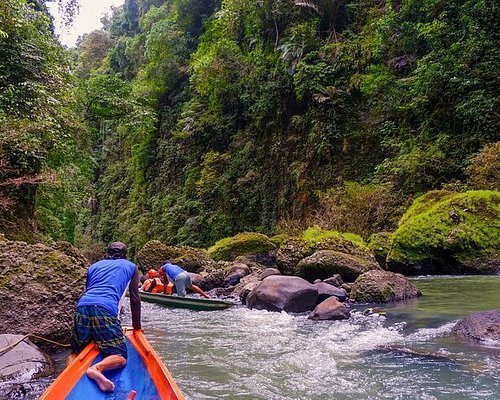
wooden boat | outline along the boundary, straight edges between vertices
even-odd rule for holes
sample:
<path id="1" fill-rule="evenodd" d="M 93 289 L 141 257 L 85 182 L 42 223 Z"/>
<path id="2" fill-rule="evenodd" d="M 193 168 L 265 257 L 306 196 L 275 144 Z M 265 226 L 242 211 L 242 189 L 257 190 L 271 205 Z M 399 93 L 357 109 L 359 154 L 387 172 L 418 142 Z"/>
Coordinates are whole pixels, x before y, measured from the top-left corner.
<path id="1" fill-rule="evenodd" d="M 182 308 L 201 311 L 210 311 L 226 309 L 234 305 L 234 303 L 229 301 L 214 299 L 210 299 L 190 297 L 183 297 L 159 293 L 154 293 L 144 292 L 140 291 L 140 297 L 142 301 L 159 304 L 164 306 L 176 308 Z"/>
<path id="2" fill-rule="evenodd" d="M 94 381 L 88 378 L 85 373 L 89 366 L 100 361 L 102 357 L 94 343 L 89 344 L 78 356 L 75 361 L 66 368 L 38 400 L 84 400 L 115 399 L 126 400 L 135 398 L 137 399 L 184 400 L 183 395 L 169 372 L 141 331 L 135 331 L 128 329 L 125 334 L 128 353 L 128 360 L 126 365 L 123 369 L 106 371 L 105 375 L 115 384 L 115 391 L 108 393 L 102 392 Z"/>

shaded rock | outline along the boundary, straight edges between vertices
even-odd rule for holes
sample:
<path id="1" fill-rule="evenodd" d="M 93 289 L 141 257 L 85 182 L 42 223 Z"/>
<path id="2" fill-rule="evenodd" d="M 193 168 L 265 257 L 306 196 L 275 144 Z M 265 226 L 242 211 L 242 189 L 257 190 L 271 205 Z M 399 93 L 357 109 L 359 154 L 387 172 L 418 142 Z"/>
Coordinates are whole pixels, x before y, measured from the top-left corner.
<path id="1" fill-rule="evenodd" d="M 347 298 L 347 293 L 344 289 L 335 287 L 335 286 L 323 282 L 312 284 L 318 292 L 318 296 L 317 301 L 318 304 L 330 297 L 334 296 L 340 301 L 345 301 Z"/>
<path id="2" fill-rule="evenodd" d="M 500 347 L 500 309 L 493 310 L 475 313 L 468 316 L 456 324 L 451 332 L 459 337 L 463 338 L 484 344 L 492 345 Z"/>
<path id="3" fill-rule="evenodd" d="M 181 255 L 181 251 L 179 248 L 172 246 L 168 246 L 157 240 L 149 241 L 140 249 L 135 258 L 135 262 L 142 273 L 147 273 L 148 270 L 153 269 L 157 270 L 164 264 L 166 260 L 172 260 Z"/>
<path id="4" fill-rule="evenodd" d="M 239 263 L 234 263 L 230 268 L 226 269 L 225 274 L 224 282 L 224 286 L 233 286 L 239 283 L 242 278 L 250 273 L 250 269 L 247 265 Z"/>
<path id="5" fill-rule="evenodd" d="M 348 293 L 350 293 L 352 289 L 352 284 L 348 283 L 343 283 L 341 286 L 341 288 L 345 290 Z"/>
<path id="6" fill-rule="evenodd" d="M 52 248 L 41 244 L 30 245 L 24 242 L 8 241 L 1 241 L 0 246 L 0 320 L 2 324 L 3 333 L 24 334 L 32 333 L 59 342 L 68 344 L 73 321 L 74 308 L 80 296 L 84 290 L 87 267 L 85 263 Z M 51 347 L 46 343 L 33 340 L 36 344 L 45 349 Z"/>
<path id="7" fill-rule="evenodd" d="M 259 279 L 260 273 L 259 271 L 255 271 L 250 274 L 246 276 L 241 280 L 239 284 L 235 289 L 235 293 L 237 293 L 242 304 L 246 304 L 246 300 L 248 295 L 253 289 L 259 285 L 261 280 Z"/>
<path id="8" fill-rule="evenodd" d="M 310 281 L 318 278 L 323 279 L 330 277 L 334 274 L 339 274 L 343 280 L 352 282 L 361 274 L 369 270 L 376 269 L 380 269 L 379 265 L 373 261 L 370 262 L 358 257 L 331 250 L 322 250 L 314 253 L 310 256 L 303 259 L 297 264 L 296 270 L 298 275 Z"/>
<path id="9" fill-rule="evenodd" d="M 18 341 L 23 338 L 23 335 L 2 334 L 0 337 L 0 349 L 4 349 L 17 343 L 13 348 L 0 355 L 0 382 L 10 381 L 20 377 L 27 381 L 33 379 L 48 376 L 54 373 L 54 366 L 52 360 L 38 349 L 30 340 L 26 339 L 20 342 Z"/>
<path id="10" fill-rule="evenodd" d="M 498 259 L 500 252 L 500 191 L 470 191 L 463 193 L 458 193 L 440 190 L 429 192 L 415 200 L 412 205 L 400 220 L 398 228 L 391 237 L 392 245 L 387 258 L 387 268 L 391 271 L 407 274 L 455 274 L 459 273 L 496 274 L 500 273 L 500 266 Z"/>
<path id="11" fill-rule="evenodd" d="M 421 295 L 420 291 L 407 279 L 403 275 L 381 270 L 373 270 L 362 274 L 354 283 L 350 295 L 350 299 L 358 302 L 375 303 L 383 303 L 413 298 Z"/>
<path id="12" fill-rule="evenodd" d="M 91 265 L 87 259 L 81 251 L 70 243 L 66 241 L 58 241 L 50 245 L 50 247 L 63 253 L 74 258 L 76 262 L 81 265 Z"/>
<path id="13" fill-rule="evenodd" d="M 386 259 L 391 247 L 391 242 L 392 232 L 380 232 L 372 234 L 368 240 L 368 246 L 374 255 L 376 260 L 383 269 L 386 265 Z"/>
<path id="14" fill-rule="evenodd" d="M 318 294 L 316 288 L 311 284 L 305 280 L 299 277 L 285 276 L 269 276 L 258 284 L 248 295 L 246 299 L 246 305 L 251 309 L 262 309 L 270 311 L 279 311 L 294 312 L 298 313 L 312 310 L 316 304 Z"/>
<path id="15" fill-rule="evenodd" d="M 266 277 L 274 275 L 281 275 L 280 271 L 278 269 L 274 268 L 268 268 L 266 269 L 260 273 L 258 279 L 260 280 L 264 280 Z"/>
<path id="16" fill-rule="evenodd" d="M 208 249 L 209 256 L 215 260 L 225 260 L 230 261 L 241 255 L 251 255 L 264 254 L 276 248 L 276 247 L 269 239 L 266 235 L 253 232 L 244 232 L 231 237 L 220 240 Z"/>
<path id="17" fill-rule="evenodd" d="M 291 275 L 295 273 L 295 269 L 300 260 L 314 253 L 314 246 L 304 240 L 296 239 L 291 239 L 284 241 L 276 252 L 276 264 L 281 273 L 287 275 Z"/>
<path id="18" fill-rule="evenodd" d="M 342 287 L 343 283 L 344 283 L 340 274 L 334 274 L 333 276 L 324 280 L 323 282 L 334 286 L 337 287 Z"/>
<path id="19" fill-rule="evenodd" d="M 350 312 L 345 305 L 338 301 L 336 297 L 329 297 L 316 306 L 312 312 L 308 317 L 308 319 L 317 320 L 341 320 L 350 318 Z"/>

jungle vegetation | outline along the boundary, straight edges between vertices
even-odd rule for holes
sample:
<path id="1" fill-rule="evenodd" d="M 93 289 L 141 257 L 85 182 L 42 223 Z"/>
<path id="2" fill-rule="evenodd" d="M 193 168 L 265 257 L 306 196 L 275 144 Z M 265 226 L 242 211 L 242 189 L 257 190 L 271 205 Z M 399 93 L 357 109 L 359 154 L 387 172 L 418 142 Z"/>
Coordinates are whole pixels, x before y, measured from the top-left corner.
<path id="1" fill-rule="evenodd" d="M 498 4 L 489 0 L 378 0 L 127 0 L 103 21 L 103 29 L 82 36 L 74 49 L 64 49 L 57 42 L 44 0 L 3 0 L 0 7 L 0 228 L 12 237 L 62 239 L 82 245 L 120 240 L 130 243 L 133 251 L 149 240 L 203 247 L 240 232 L 291 233 L 313 225 L 358 234 L 365 238 L 375 232 L 396 230 L 396 223 L 414 198 L 436 188 L 461 192 L 472 189 L 500 189 L 499 64 Z"/>

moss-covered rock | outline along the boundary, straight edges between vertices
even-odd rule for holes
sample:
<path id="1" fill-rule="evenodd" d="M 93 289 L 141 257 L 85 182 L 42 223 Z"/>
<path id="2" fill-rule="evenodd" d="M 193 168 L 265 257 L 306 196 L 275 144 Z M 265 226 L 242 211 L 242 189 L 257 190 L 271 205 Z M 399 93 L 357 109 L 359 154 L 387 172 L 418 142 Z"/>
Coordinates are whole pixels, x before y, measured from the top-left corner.
<path id="1" fill-rule="evenodd" d="M 443 191 L 433 191 L 416 199 L 399 223 L 399 227 L 394 233 L 391 240 L 391 249 L 387 257 L 388 270 L 409 274 L 422 273 L 499 273 L 500 268 L 497 264 L 490 261 L 500 255 L 500 191 L 470 191 L 463 193 L 458 193 Z"/>
<path id="2" fill-rule="evenodd" d="M 142 273 L 146 273 L 149 269 L 157 269 L 163 265 L 166 260 L 171 260 L 181 256 L 182 252 L 181 249 L 173 246 L 168 246 L 157 240 L 149 241 L 140 249 L 135 258 L 135 262 Z"/>
<path id="3" fill-rule="evenodd" d="M 420 291 L 407 279 L 403 275 L 381 270 L 371 270 L 359 276 L 353 285 L 350 294 L 350 299 L 358 302 L 369 303 L 384 303 L 408 299 L 420 296 Z"/>
<path id="4" fill-rule="evenodd" d="M 185 269 L 186 271 L 195 273 L 198 272 L 215 262 L 208 255 L 207 250 L 187 246 L 183 246 L 179 248 L 180 254 L 176 257 L 172 259 L 173 263 L 178 265 Z"/>
<path id="5" fill-rule="evenodd" d="M 296 270 L 296 274 L 304 278 L 312 283 L 315 279 L 325 279 L 339 273 L 343 280 L 349 282 L 354 282 L 359 275 L 370 270 L 380 268 L 378 264 L 374 261 L 367 261 L 359 257 L 332 250 L 320 250 L 301 260 L 297 265 Z"/>
<path id="6" fill-rule="evenodd" d="M 374 255 L 376 260 L 383 269 L 386 265 L 386 259 L 391 247 L 391 242 L 392 232 L 380 232 L 372 234 L 368 240 L 368 246 L 371 251 Z"/>
<path id="7" fill-rule="evenodd" d="M 292 238 L 284 241 L 276 252 L 276 264 L 282 273 L 289 275 L 298 274 L 297 265 L 301 260 L 320 250 L 330 250 L 354 256 L 363 260 L 367 263 L 375 263 L 376 261 L 373 255 L 366 244 L 359 235 L 348 233 L 341 233 L 337 231 L 329 230 L 323 230 L 317 227 L 307 229 L 300 238 Z"/>
<path id="8" fill-rule="evenodd" d="M 241 255 L 254 254 L 263 254 L 275 249 L 277 248 L 266 235 L 253 232 L 244 232 L 228 238 L 221 239 L 208 249 L 208 255 L 213 259 L 218 261 L 221 260 L 225 260 L 230 261 Z"/>
<path id="9" fill-rule="evenodd" d="M 62 245 L 70 255 L 42 244 L 30 245 L 25 242 L 11 241 L 5 240 L 0 242 L 0 297 L 1 301 L 0 316 L 2 323 L 2 333 L 23 334 L 33 333 L 54 340 L 65 343 L 69 341 L 75 305 L 84 290 L 87 265 L 83 258 L 79 257 L 77 249 L 71 249 L 69 244 Z M 36 343 L 46 347 L 48 343 Z"/>

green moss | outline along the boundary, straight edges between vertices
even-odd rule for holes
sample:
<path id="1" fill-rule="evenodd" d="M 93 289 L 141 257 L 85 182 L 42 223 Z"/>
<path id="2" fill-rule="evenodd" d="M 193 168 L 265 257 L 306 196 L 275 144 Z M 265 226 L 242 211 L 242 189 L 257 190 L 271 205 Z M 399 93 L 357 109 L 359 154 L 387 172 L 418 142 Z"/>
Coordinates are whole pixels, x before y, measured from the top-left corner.
<path id="1" fill-rule="evenodd" d="M 346 239 L 353 243 L 353 244 L 363 248 L 368 249 L 367 245 L 359 235 L 351 233 L 341 233 L 337 231 L 333 230 L 324 230 L 316 226 L 309 228 L 304 232 L 301 239 L 307 242 L 314 246 L 318 245 L 330 239 Z"/>
<path id="2" fill-rule="evenodd" d="M 270 239 L 270 241 L 278 247 L 287 240 L 291 238 L 292 237 L 286 234 L 280 234 L 278 235 L 272 236 Z"/>
<path id="3" fill-rule="evenodd" d="M 265 253 L 276 248 L 276 245 L 272 243 L 267 236 L 259 233 L 251 232 L 244 232 L 228 238 L 221 239 L 208 249 L 209 256 L 215 260 L 232 260 L 238 256 L 249 254 L 260 254 Z"/>
<path id="4" fill-rule="evenodd" d="M 434 191 L 416 200 L 401 220 L 400 225 L 392 237 L 392 247 L 388 257 L 388 261 L 409 263 L 418 262 L 434 258 L 438 258 L 443 254 L 450 254 L 458 260 L 467 260 L 475 257 L 492 255 L 500 252 L 500 191 L 471 191 L 463 193 L 457 193 L 445 192 L 441 194 Z"/>

